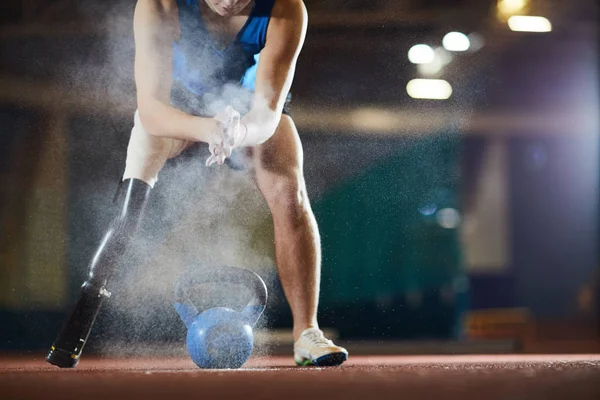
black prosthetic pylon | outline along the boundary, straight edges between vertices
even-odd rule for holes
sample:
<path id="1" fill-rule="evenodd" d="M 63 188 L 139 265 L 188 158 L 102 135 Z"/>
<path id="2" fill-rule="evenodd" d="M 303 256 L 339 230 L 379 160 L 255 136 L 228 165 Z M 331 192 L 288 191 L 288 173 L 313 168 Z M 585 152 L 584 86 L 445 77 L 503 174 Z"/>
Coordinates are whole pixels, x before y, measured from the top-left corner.
<path id="1" fill-rule="evenodd" d="M 119 214 L 114 219 L 99 246 L 90 264 L 88 279 L 83 283 L 79 297 L 69 317 L 59 333 L 46 358 L 47 362 L 62 368 L 72 368 L 76 366 L 100 309 L 103 299 L 111 296 L 107 290 L 106 285 L 126 250 L 137 229 L 145 208 L 151 187 L 143 181 L 135 179 L 129 179 L 124 181 L 121 189 L 125 188 L 124 193 L 121 193 Z"/>

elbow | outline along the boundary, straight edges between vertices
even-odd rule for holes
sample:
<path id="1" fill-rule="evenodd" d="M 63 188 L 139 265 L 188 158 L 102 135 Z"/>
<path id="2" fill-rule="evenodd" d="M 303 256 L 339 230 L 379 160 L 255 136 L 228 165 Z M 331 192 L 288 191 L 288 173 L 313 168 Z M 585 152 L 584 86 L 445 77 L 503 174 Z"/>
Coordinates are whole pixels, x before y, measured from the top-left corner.
<path id="1" fill-rule="evenodd" d="M 275 129 L 268 128 L 263 125 L 251 124 L 247 124 L 245 137 L 240 146 L 244 147 L 249 146 L 256 146 L 264 143 L 272 137 L 275 133 Z"/>
<path id="2" fill-rule="evenodd" d="M 281 113 L 277 114 L 276 113 L 272 113 L 269 118 L 265 123 L 263 127 L 264 136 L 263 140 L 261 144 L 265 142 L 271 138 L 275 133 L 276 132 L 278 127 L 281 120 Z"/>
<path id="3" fill-rule="evenodd" d="M 276 126 L 272 127 L 270 126 L 268 127 L 264 127 L 260 130 L 260 134 L 257 135 L 256 144 L 259 145 L 264 143 L 270 139 L 275 133 L 276 131 Z"/>
<path id="4" fill-rule="evenodd" d="M 280 118 L 277 118 L 274 112 L 267 117 L 265 116 L 259 119 L 250 119 L 243 122 L 246 127 L 246 137 L 243 145 L 248 146 L 253 146 L 263 144 L 272 137 L 275 133 L 279 124 Z"/>
<path id="5" fill-rule="evenodd" d="M 153 114 L 148 108 L 140 106 L 138 109 L 139 121 L 135 121 L 140 123 L 145 132 L 149 134 L 154 136 L 158 136 L 159 130 L 158 126 L 156 119 Z"/>
<path id="6" fill-rule="evenodd" d="M 162 132 L 160 121 L 160 118 L 157 117 L 157 111 L 153 105 L 151 101 L 146 101 L 138 100 L 138 109 L 139 121 L 135 121 L 140 123 L 145 132 L 153 136 L 159 136 Z"/>

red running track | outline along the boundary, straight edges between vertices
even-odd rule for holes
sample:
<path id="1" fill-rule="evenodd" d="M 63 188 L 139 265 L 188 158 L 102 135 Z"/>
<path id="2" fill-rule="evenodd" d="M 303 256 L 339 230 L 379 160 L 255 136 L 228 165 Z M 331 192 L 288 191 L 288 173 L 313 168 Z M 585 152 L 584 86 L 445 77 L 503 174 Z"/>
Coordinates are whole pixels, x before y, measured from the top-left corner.
<path id="1" fill-rule="evenodd" d="M 511 399 L 535 400 L 540 399 L 600 399 L 600 355 L 532 355 L 481 356 L 353 356 L 344 366 L 337 368 L 295 368 L 290 357 L 269 357 L 250 360 L 244 368 L 239 370 L 198 370 L 189 359 L 134 359 L 84 358 L 75 370 L 61 370 L 45 363 L 42 356 L 35 358 L 0 358 L 0 399 L 79 399 L 83 400 L 160 399 L 279 399 L 284 400 L 313 398 L 338 399 Z"/>

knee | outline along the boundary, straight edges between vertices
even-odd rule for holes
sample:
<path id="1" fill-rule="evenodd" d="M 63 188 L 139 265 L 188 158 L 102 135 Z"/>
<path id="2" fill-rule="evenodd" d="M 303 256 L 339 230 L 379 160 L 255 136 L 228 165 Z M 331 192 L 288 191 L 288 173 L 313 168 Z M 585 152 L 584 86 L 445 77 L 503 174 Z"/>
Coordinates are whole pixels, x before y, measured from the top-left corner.
<path id="1" fill-rule="evenodd" d="M 268 182 L 262 185 L 261 190 L 275 219 L 282 222 L 294 224 L 300 224 L 306 215 L 310 210 L 309 202 L 304 182 L 302 178 L 297 176 L 277 176 L 269 179 Z"/>

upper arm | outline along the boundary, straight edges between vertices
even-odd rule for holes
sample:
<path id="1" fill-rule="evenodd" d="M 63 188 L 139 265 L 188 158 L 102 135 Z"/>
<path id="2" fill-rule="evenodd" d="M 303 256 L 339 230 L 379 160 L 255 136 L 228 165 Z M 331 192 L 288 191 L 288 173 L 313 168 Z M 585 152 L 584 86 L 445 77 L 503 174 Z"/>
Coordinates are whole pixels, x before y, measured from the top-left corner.
<path id="1" fill-rule="evenodd" d="M 161 100 L 165 102 L 169 102 L 172 79 L 172 43 L 179 35 L 178 11 L 175 0 L 138 0 L 135 11 L 134 20 L 135 54 L 135 78 L 137 90 L 138 106 L 141 110 L 149 99 Z"/>
<path id="2" fill-rule="evenodd" d="M 296 62 L 304 42 L 307 26 L 307 12 L 303 2 L 299 0 L 276 0 L 272 11 L 265 46 L 260 54 L 255 85 L 256 94 L 266 100 L 268 107 L 272 110 L 281 112 L 286 97 L 291 87 L 295 71 Z"/>

